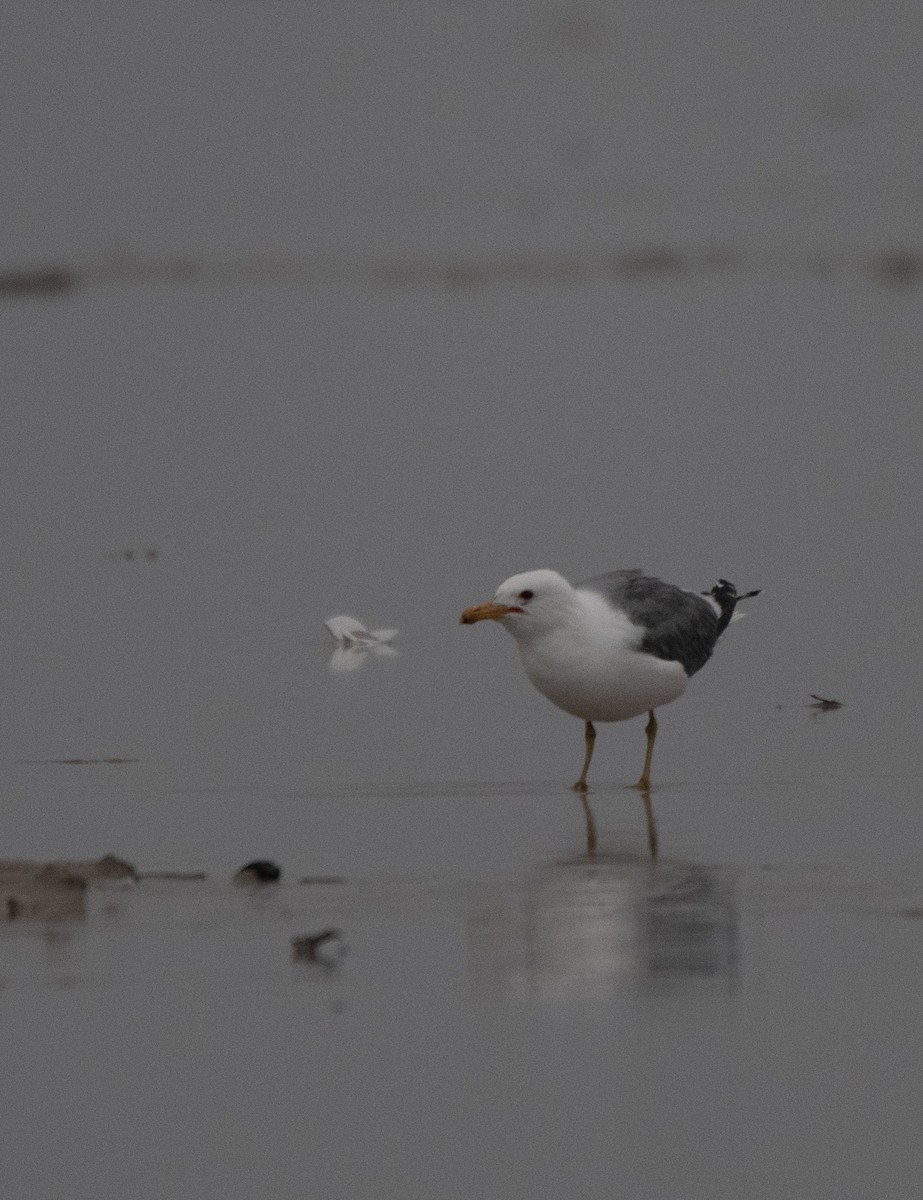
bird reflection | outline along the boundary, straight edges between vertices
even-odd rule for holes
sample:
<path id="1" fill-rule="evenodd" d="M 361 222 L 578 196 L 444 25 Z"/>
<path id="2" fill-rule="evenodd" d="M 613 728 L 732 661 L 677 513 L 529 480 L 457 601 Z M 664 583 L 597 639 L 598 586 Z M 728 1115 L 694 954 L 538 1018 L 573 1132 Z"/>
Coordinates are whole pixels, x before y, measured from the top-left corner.
<path id="1" fill-rule="evenodd" d="M 328 668 L 335 673 L 344 673 L 354 671 L 362 667 L 372 657 L 387 658 L 393 658 L 399 656 L 399 652 L 392 646 L 383 644 L 359 645 L 337 646 L 333 651 L 328 662 Z"/>
<path id="2" fill-rule="evenodd" d="M 512 882 L 485 895 L 482 891 L 469 919 L 472 972 L 479 989 L 489 996 L 511 998 L 522 993 L 554 998 L 602 998 L 633 985 L 643 990 L 692 985 L 694 980 L 733 981 L 738 966 L 737 897 L 732 880 L 719 870 L 698 864 L 672 863 L 652 867 L 648 859 L 633 853 L 598 853 L 546 864 L 517 885 Z"/>
<path id="3" fill-rule="evenodd" d="M 677 877 L 647 891 L 640 899 L 638 917 L 645 971 L 648 979 L 661 981 L 692 975 L 703 977 L 733 974 L 737 961 L 738 921 L 734 891 L 730 880 L 719 872 L 697 865 L 690 865 Z"/>
<path id="4" fill-rule="evenodd" d="M 598 840 L 595 818 L 585 792 L 578 793 L 580 802 L 584 812 L 586 831 L 586 851 L 588 858 L 594 857 L 596 852 Z"/>
<path id="5" fill-rule="evenodd" d="M 598 843 L 598 836 L 595 817 L 585 792 L 579 792 L 578 796 L 584 814 L 586 841 L 586 851 L 588 858 L 593 858 L 596 854 Z M 650 789 L 646 788 L 640 790 L 644 806 L 647 828 L 648 847 L 651 860 L 655 860 L 658 852 L 658 836 Z"/>
<path id="6" fill-rule="evenodd" d="M 325 624 L 336 644 L 329 661 L 330 670 L 338 673 L 354 671 L 364 665 L 371 655 L 382 657 L 396 657 L 398 653 L 391 644 L 399 631 L 395 629 L 382 629 L 371 631 L 354 617 L 339 615 L 328 619 Z"/>

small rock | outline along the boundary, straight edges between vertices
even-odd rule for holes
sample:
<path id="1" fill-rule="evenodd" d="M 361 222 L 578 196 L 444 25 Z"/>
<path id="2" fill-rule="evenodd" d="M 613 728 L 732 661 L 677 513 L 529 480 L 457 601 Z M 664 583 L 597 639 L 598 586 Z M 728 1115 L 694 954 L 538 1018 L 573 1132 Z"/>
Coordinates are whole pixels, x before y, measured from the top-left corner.
<path id="1" fill-rule="evenodd" d="M 74 872 L 81 875 L 89 881 L 113 881 L 137 878 L 137 872 L 133 865 L 111 854 L 106 854 L 96 861 L 92 862 L 67 864 Z"/>
<path id="2" fill-rule="evenodd" d="M 239 869 L 232 878 L 233 883 L 246 884 L 276 882 L 281 878 L 281 870 L 279 866 L 270 860 L 253 860 Z"/>

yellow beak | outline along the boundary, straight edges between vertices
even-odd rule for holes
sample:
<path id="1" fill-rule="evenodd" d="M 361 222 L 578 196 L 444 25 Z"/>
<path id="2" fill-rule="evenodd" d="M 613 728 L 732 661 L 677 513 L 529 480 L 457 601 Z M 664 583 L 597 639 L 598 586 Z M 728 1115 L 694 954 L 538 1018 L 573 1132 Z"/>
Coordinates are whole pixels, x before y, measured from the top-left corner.
<path id="1" fill-rule="evenodd" d="M 472 624 L 482 620 L 498 620 L 512 612 L 521 611 L 515 608 L 490 601 L 485 603 L 467 608 L 461 615 L 460 620 L 462 624 Z"/>

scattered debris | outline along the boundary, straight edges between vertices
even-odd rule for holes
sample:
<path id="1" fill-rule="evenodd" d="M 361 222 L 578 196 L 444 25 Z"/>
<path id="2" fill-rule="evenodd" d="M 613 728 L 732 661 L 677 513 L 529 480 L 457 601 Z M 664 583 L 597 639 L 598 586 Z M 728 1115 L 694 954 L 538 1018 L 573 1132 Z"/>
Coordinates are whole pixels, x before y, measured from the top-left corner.
<path id="1" fill-rule="evenodd" d="M 729 244 L 703 245 L 661 242 L 603 246 L 591 253 L 575 251 L 438 256 L 404 256 L 332 259 L 313 255 L 241 255 L 209 260 L 182 254 L 157 258 L 129 253 L 76 266 L 48 265 L 0 269 L 0 299 L 14 300 L 72 295 L 83 289 L 146 283 L 181 285 L 196 281 L 219 287 L 258 282 L 305 288 L 360 281 L 376 286 L 411 288 L 491 287 L 501 285 L 557 286 L 611 276 L 627 283 L 669 281 L 691 274 L 712 274 L 734 269 L 762 270 L 775 260 L 791 270 L 800 268 L 826 279 L 856 265 L 849 255 L 805 250 L 795 258 L 779 248 L 771 255 L 757 255 Z M 919 284 L 923 276 L 923 252 L 910 245 L 884 244 L 865 258 L 860 266 L 885 286 L 904 288 Z M 834 127 L 847 127 L 864 119 L 867 101 L 836 88 L 815 93 L 810 111 Z M 575 50 L 590 48 L 607 29 L 593 18 L 565 16 L 553 19 L 548 36 Z M 579 141 L 563 147 L 565 161 L 579 161 L 587 152 Z M 526 198 L 524 209 L 530 213 L 534 205 Z"/>
<path id="2" fill-rule="evenodd" d="M 84 883 L 99 883 L 137 879 L 137 873 L 133 865 L 111 854 L 107 854 L 97 860 L 73 861 L 54 861 L 43 863 L 15 860 L 0 861 L 0 877 L 28 875 L 38 878 L 75 878 Z"/>
<path id="3" fill-rule="evenodd" d="M 612 259 L 612 268 L 616 274 L 631 277 L 678 275 L 685 271 L 687 263 L 683 255 L 677 248 L 666 244 L 644 247 L 614 255 Z"/>
<path id="4" fill-rule="evenodd" d="M 811 698 L 815 703 L 807 706 L 820 711 L 832 711 L 843 707 L 843 703 L 834 699 L 827 699 L 815 694 L 811 693 Z"/>
<path id="5" fill-rule="evenodd" d="M 279 866 L 270 860 L 253 860 L 242 867 L 233 875 L 232 882 L 239 884 L 248 884 L 277 882 L 281 876 L 281 870 Z"/>
<path id="6" fill-rule="evenodd" d="M 7 921 L 30 920 L 53 920 L 81 918 L 85 916 L 86 879 L 66 869 L 66 864 L 19 862 L 0 862 L 0 890 L 2 919 Z"/>
<path id="7" fill-rule="evenodd" d="M 136 874 L 136 880 L 183 881 L 201 881 L 207 879 L 207 873 L 203 871 L 191 871 L 187 872 L 177 871 L 149 871 Z"/>
<path id="8" fill-rule="evenodd" d="M 875 263 L 877 277 L 884 283 L 896 286 L 908 286 L 917 282 L 923 272 L 923 255 L 904 249 L 894 249 L 879 255 Z"/>
<path id="9" fill-rule="evenodd" d="M 318 933 L 293 937 L 291 941 L 293 959 L 297 961 L 322 963 L 327 966 L 331 966 L 346 953 L 346 948 L 341 932 L 333 928 L 328 928 Z"/>
<path id="10" fill-rule="evenodd" d="M 808 93 L 806 107 L 808 112 L 835 128 L 845 128 L 861 122 L 867 115 L 870 110 L 868 97 L 847 87 L 835 86 L 816 89 Z"/>
<path id="11" fill-rule="evenodd" d="M 71 269 L 58 267 L 39 267 L 28 270 L 11 270 L 0 272 L 0 295 L 19 297 L 52 295 L 74 291 L 78 285 L 78 277 Z"/>
<path id="12" fill-rule="evenodd" d="M 139 763 L 140 759 L 135 758 L 115 757 L 105 757 L 103 758 L 77 758 L 55 759 L 25 760 L 18 760 L 19 765 L 118 765 Z"/>
<path id="13" fill-rule="evenodd" d="M 129 547 L 122 550 L 107 552 L 102 557 L 108 561 L 126 561 L 130 562 L 142 558 L 149 562 L 157 562 L 160 556 L 160 548 L 150 546 L 142 550 Z"/>
<path id="14" fill-rule="evenodd" d="M 83 876 L 88 882 L 99 881 L 111 881 L 137 878 L 137 872 L 133 865 L 111 854 L 107 854 L 98 860 L 89 862 L 80 862 L 64 864 L 71 870 Z"/>
<path id="15" fill-rule="evenodd" d="M 587 53 L 598 49 L 611 33 L 611 28 L 608 21 L 576 6 L 572 9 L 563 7 L 552 11 L 546 22 L 546 40 L 554 46 L 559 46 L 572 53 Z"/>

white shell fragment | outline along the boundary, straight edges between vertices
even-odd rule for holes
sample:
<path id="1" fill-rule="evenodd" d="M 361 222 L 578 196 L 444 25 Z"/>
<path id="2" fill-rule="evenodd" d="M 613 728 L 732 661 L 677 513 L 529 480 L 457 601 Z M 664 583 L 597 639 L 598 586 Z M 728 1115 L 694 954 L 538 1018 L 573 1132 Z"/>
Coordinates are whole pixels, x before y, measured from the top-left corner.
<path id="1" fill-rule="evenodd" d="M 360 668 L 370 655 L 393 657 L 398 653 L 390 644 L 399 632 L 395 629 L 369 630 L 355 618 L 345 615 L 338 615 L 326 620 L 325 625 L 337 644 L 329 661 L 329 669 L 340 674 Z"/>

